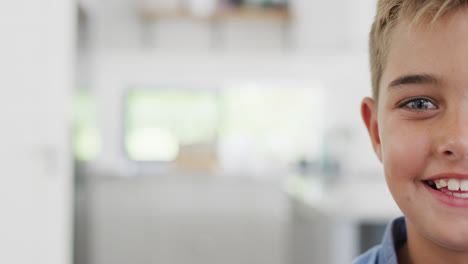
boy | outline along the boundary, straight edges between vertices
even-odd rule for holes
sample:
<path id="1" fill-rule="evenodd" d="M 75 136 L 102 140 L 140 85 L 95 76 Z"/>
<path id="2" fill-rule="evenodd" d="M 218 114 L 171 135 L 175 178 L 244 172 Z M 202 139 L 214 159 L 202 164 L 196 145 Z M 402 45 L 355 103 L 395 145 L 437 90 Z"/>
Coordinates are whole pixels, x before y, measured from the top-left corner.
<path id="1" fill-rule="evenodd" d="M 406 217 L 395 220 L 388 226 L 381 245 L 373 248 L 358 258 L 355 263 L 377 263 L 381 264 L 400 263 L 426 264 L 435 263 L 468 263 L 468 0 L 378 0 L 377 13 L 370 35 L 370 57 L 373 92 L 373 98 L 364 98 L 361 107 L 361 113 L 370 136 L 374 150 L 383 165 L 387 183 L 393 197 Z"/>

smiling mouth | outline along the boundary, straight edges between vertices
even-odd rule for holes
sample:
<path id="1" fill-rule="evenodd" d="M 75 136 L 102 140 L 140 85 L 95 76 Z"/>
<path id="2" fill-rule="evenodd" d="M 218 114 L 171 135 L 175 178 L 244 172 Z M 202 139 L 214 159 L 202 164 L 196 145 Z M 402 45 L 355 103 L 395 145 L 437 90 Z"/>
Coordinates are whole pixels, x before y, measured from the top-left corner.
<path id="1" fill-rule="evenodd" d="M 431 188 L 435 190 L 443 193 L 449 196 L 451 196 L 461 198 L 467 198 L 468 200 L 468 179 L 460 180 L 461 179 L 451 178 L 446 178 L 442 179 L 432 180 L 428 180 L 422 181 Z"/>

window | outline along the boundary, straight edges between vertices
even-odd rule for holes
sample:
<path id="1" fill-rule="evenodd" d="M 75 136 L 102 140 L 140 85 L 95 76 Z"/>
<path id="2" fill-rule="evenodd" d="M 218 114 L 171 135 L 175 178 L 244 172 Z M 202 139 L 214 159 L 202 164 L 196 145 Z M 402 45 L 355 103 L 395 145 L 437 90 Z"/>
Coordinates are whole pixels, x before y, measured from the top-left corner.
<path id="1" fill-rule="evenodd" d="M 216 136 L 217 124 L 217 108 L 216 95 L 211 92 L 179 90 L 133 89 L 127 95 L 125 99 L 126 112 L 125 121 L 125 125 L 124 146 L 129 158 L 136 161 L 173 161 L 177 158 L 181 146 L 214 141 Z"/>
<path id="2" fill-rule="evenodd" d="M 153 161 L 168 162 L 177 161 L 177 164 L 192 164 L 210 163 L 212 159 L 207 156 L 207 149 L 213 150 L 221 168 L 227 170 L 240 168 L 247 170 L 255 167 L 276 165 L 285 167 L 305 159 L 319 160 L 322 153 L 323 121 L 322 104 L 323 100 L 320 87 L 299 85 L 288 83 L 252 83 L 231 85 L 219 90 L 201 91 L 148 89 L 133 89 L 126 95 L 125 102 L 126 110 L 125 123 L 124 146 L 129 158 L 136 161 Z"/>

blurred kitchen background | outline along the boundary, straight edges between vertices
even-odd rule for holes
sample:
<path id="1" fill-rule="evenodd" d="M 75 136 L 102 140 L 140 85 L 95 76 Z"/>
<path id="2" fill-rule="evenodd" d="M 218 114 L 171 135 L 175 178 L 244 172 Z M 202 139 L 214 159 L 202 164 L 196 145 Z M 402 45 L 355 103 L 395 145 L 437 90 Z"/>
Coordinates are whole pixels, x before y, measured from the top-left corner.
<path id="1" fill-rule="evenodd" d="M 376 0 L 338 1 L 284 0 L 19 0 L 0 3 L 0 68 L 2 137 L 0 154 L 3 183 L 0 188 L 0 229 L 1 263 L 93 264 L 156 263 L 166 264 L 263 263 L 267 264 L 347 263 L 379 241 L 386 223 L 400 214 L 385 185 L 381 166 L 374 154 L 360 115 L 360 101 L 371 93 L 367 51 L 367 37 L 375 10 Z"/>

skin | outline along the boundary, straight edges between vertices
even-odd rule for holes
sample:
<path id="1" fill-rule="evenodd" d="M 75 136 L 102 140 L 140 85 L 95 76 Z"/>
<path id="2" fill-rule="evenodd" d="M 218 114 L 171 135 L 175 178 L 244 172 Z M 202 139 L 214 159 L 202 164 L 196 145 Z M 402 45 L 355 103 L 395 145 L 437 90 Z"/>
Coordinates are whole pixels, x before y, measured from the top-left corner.
<path id="1" fill-rule="evenodd" d="M 429 264 L 434 263 L 468 263 L 468 208 L 453 207 L 443 204 L 432 196 L 425 186 L 423 181 L 432 176 L 442 173 L 456 173 L 468 176 L 468 8 L 441 17 L 431 26 L 425 23 L 410 27 L 408 21 L 402 20 L 393 31 L 386 65 L 379 85 L 380 93 L 377 105 L 372 98 L 364 98 L 361 107 L 361 113 L 368 130 L 375 152 L 383 165 L 388 186 L 395 200 L 406 217 L 408 241 L 398 253 L 399 263 Z M 396 82 L 401 76 L 421 75 L 432 77 L 407 79 L 402 82 Z M 414 97 L 422 97 L 414 102 Z"/>

